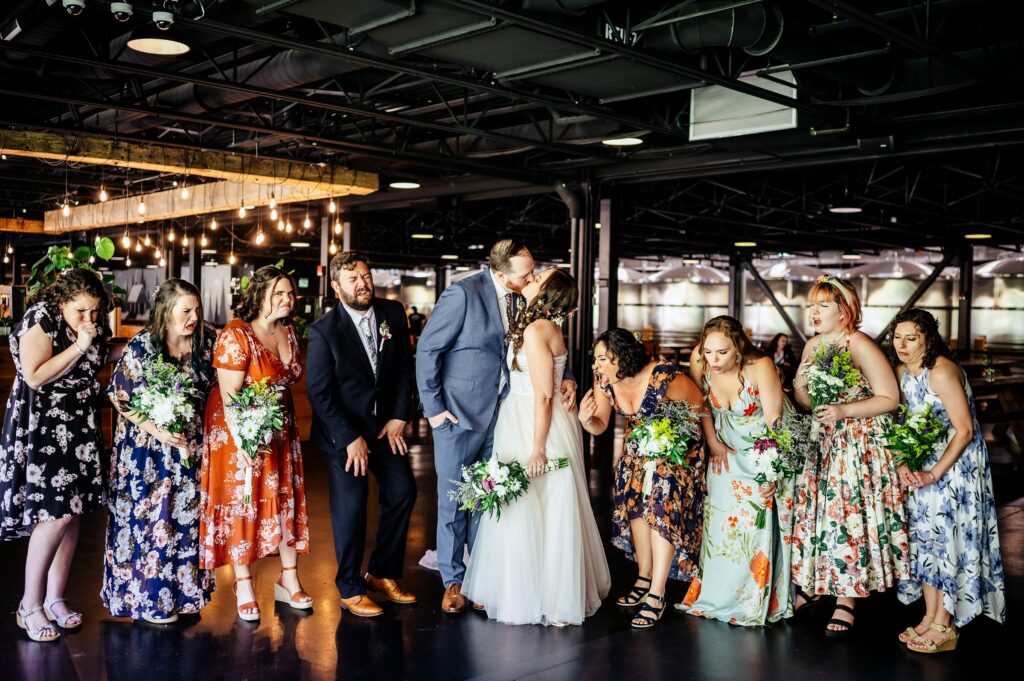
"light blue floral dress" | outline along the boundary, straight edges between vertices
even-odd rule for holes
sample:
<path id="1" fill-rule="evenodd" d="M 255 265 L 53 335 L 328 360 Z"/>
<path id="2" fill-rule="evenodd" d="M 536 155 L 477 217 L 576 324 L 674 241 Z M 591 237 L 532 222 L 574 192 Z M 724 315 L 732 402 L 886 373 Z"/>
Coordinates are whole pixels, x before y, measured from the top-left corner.
<path id="1" fill-rule="evenodd" d="M 909 549 L 911 578 L 898 583 L 898 598 L 908 605 L 921 597 L 923 583 L 943 592 L 943 608 L 953 614 L 954 624 L 960 628 L 982 613 L 1001 623 L 1005 620 L 1005 591 L 989 457 L 976 416 L 974 400 L 969 384 L 964 384 L 974 424 L 974 437 L 956 463 L 938 482 L 912 491 L 907 500 L 910 540 Z M 955 434 L 944 405 L 928 384 L 929 370 L 925 369 L 916 378 L 904 370 L 900 385 L 909 410 L 917 411 L 932 405 L 932 413 L 950 427 L 949 438 Z M 945 449 L 946 443 L 942 443 L 922 466 L 925 471 L 938 461 Z"/>
<path id="2" fill-rule="evenodd" d="M 161 443 L 119 414 L 115 428 L 103 581 L 101 597 L 112 616 L 141 619 L 145 616 L 165 618 L 178 613 L 195 613 L 209 603 L 214 585 L 214 572 L 199 568 L 199 546 L 200 460 L 203 449 L 203 416 L 205 399 L 215 380 L 212 359 L 216 331 L 207 325 L 204 334 L 202 356 L 193 362 L 190 355 L 175 361 L 181 370 L 190 375 L 194 386 L 202 397 L 195 406 L 195 417 L 184 433 L 193 453 L 190 467 L 183 466 L 178 448 L 165 449 Z M 148 362 L 159 354 L 147 331 L 142 331 L 130 340 L 112 374 L 108 393 L 112 400 L 126 408 Z"/>
<path id="3" fill-rule="evenodd" d="M 764 415 L 758 390 L 744 376 L 740 403 L 731 409 L 718 399 L 704 380 L 718 438 L 737 454 L 729 456 L 729 470 L 716 474 L 707 469 L 707 496 L 704 503 L 704 524 L 698 577 L 692 581 L 683 603 L 675 607 L 693 615 L 722 620 L 736 625 L 757 626 L 791 616 L 793 612 L 790 595 L 791 551 L 793 519 L 793 478 L 782 480 L 773 501 L 774 508 L 767 509 L 764 529 L 756 528 L 757 507 L 762 504 L 756 480 L 754 441 L 765 429 Z M 786 409 L 793 410 L 787 402 Z"/>

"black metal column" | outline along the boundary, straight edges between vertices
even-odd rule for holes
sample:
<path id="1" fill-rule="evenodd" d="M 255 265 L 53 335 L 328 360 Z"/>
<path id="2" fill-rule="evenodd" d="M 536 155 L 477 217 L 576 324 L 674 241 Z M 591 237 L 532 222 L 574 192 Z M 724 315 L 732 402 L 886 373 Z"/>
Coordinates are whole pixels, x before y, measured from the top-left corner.
<path id="1" fill-rule="evenodd" d="M 958 321 L 957 354 L 962 359 L 970 358 L 972 339 L 972 312 L 974 268 L 973 245 L 964 246 L 959 255 L 959 269 Z"/>
<path id="2" fill-rule="evenodd" d="M 438 265 L 434 267 L 434 276 L 435 304 L 447 286 L 447 267 L 443 265 Z"/>
<path id="3" fill-rule="evenodd" d="M 728 314 L 737 320 L 742 326 L 743 320 L 742 316 L 745 302 L 745 269 L 744 262 L 745 258 L 739 254 L 730 255 L 729 268 L 728 309 Z"/>

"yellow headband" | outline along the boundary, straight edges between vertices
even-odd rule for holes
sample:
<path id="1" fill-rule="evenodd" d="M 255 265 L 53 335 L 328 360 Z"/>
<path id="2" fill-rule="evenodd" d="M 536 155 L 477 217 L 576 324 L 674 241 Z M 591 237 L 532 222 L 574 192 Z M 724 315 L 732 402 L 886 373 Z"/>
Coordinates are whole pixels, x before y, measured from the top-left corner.
<path id="1" fill-rule="evenodd" d="M 825 284 L 837 289 L 849 307 L 853 308 L 852 292 L 844 283 L 835 277 L 830 275 L 819 276 L 817 283 L 820 284 Z"/>

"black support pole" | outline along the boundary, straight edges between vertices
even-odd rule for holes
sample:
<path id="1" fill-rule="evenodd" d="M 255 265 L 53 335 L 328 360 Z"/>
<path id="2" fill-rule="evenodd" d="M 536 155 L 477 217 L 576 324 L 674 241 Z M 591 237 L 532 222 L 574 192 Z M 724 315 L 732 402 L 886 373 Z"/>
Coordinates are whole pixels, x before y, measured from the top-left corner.
<path id="1" fill-rule="evenodd" d="M 959 268 L 958 325 L 957 354 L 962 359 L 970 358 L 972 338 L 972 313 L 974 268 L 973 245 L 964 246 L 959 255 Z"/>
<path id="2" fill-rule="evenodd" d="M 783 319 L 789 328 L 793 336 L 799 339 L 802 343 L 806 343 L 807 339 L 802 330 L 790 316 L 775 295 L 766 282 L 750 261 L 744 261 L 745 267 L 751 274 L 754 281 L 761 289 Z M 741 276 L 743 271 L 741 268 L 740 272 Z"/>

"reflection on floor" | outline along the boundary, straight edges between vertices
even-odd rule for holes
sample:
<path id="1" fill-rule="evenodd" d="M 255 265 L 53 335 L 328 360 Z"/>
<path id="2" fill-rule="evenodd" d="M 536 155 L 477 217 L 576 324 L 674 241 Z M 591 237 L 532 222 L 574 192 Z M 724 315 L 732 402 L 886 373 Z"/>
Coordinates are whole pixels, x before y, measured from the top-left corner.
<path id="1" fill-rule="evenodd" d="M 1005 490 L 1014 488 L 1015 479 L 996 478 L 1004 559 L 1007 571 L 1009 624 L 1003 627 L 982 619 L 966 628 L 956 653 L 932 656 L 910 654 L 895 641 L 898 631 L 919 619 L 921 608 L 900 606 L 891 593 L 876 596 L 858 607 L 857 634 L 841 642 L 822 636 L 827 607 L 808 620 L 751 630 L 671 612 L 652 631 L 632 631 L 627 616 L 610 601 L 583 626 L 564 629 L 503 626 L 473 612 L 453 619 L 438 611 L 442 588 L 437 574 L 416 566 L 424 550 L 433 546 L 436 492 L 429 435 L 411 454 L 419 485 L 419 496 L 410 534 L 404 585 L 421 596 L 419 605 L 403 607 L 385 604 L 385 616 L 366 621 L 341 613 L 333 581 L 334 567 L 324 463 L 318 451 L 306 450 L 312 553 L 299 562 L 303 586 L 317 601 L 310 614 L 273 606 L 273 583 L 280 565 L 273 559 L 262 561 L 254 570 L 263 619 L 251 625 L 236 618 L 228 568 L 218 572 L 219 591 L 200 617 L 185 617 L 175 626 L 157 626 L 110 619 L 99 602 L 104 517 L 96 513 L 86 519 L 69 589 L 73 604 L 85 612 L 85 627 L 54 644 L 32 643 L 15 626 L 13 613 L 20 597 L 26 541 L 0 545 L 0 571 L 5 587 L 0 597 L 0 679 L 155 681 L 166 679 L 525 679 L 609 679 L 618 678 L 715 679 L 975 679 L 988 670 L 1014 664 L 1024 632 L 1020 614 L 1024 607 L 1024 498 L 1006 504 Z M 613 596 L 628 589 L 635 573 L 619 552 L 609 549 L 614 582 Z M 594 503 L 604 533 L 610 516 L 607 497 Z M 669 599 L 678 601 L 683 593 L 677 584 Z"/>

